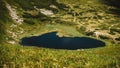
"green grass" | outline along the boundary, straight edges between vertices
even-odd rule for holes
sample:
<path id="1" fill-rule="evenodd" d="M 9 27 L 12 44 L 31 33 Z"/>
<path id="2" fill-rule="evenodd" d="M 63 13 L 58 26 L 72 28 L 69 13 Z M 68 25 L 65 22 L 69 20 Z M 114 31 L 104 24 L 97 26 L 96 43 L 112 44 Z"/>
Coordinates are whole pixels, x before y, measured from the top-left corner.
<path id="1" fill-rule="evenodd" d="M 1 0 L 0 3 L 0 42 L 4 42 L 2 41 L 6 39 L 4 39 L 6 36 L 6 31 L 8 24 L 7 26 L 7 22 L 10 22 L 11 21 L 9 17 L 7 9 L 6 10 L 5 5 L 3 1 Z"/>
<path id="2" fill-rule="evenodd" d="M 120 54 L 119 56 L 120 50 L 119 52 L 120 46 L 111 46 L 99 48 L 93 49 L 77 50 L 63 50 L 49 49 L 45 48 L 31 47 L 25 47 L 17 45 L 0 45 L 0 54 L 1 52 L 0 61 L 1 59 L 0 63 L 1 67 L 5 67 L 9 68 L 7 67 L 14 68 L 32 68 L 30 67 L 37 68 L 35 67 L 40 68 L 50 68 L 48 67 L 57 68 L 64 68 L 62 67 L 71 68 L 83 67 L 86 68 L 86 67 L 93 68 L 99 68 L 97 67 L 103 68 L 107 68 L 105 67 L 111 68 L 118 67 L 120 66 L 119 62 L 120 64 Z"/>
<path id="3" fill-rule="evenodd" d="M 10 34 L 6 31 L 11 29 L 10 26 L 11 24 L 15 24 L 11 19 L 6 8 L 4 3 L 3 0 L 0 0 L 0 68 L 119 68 L 120 66 L 120 44 L 115 45 L 110 43 L 109 40 L 106 40 L 102 39 L 106 44 L 106 46 L 97 48 L 89 49 L 71 50 L 53 49 L 38 47 L 33 47 L 23 46 L 19 44 L 20 39 L 24 37 L 32 36 L 36 36 L 52 31 L 57 30 L 64 35 L 75 36 L 79 37 L 84 36 L 86 36 L 85 33 L 86 28 L 92 23 L 93 25 L 94 23 L 98 26 L 94 26 L 91 28 L 99 28 L 102 30 L 107 30 L 110 25 L 111 27 L 111 24 L 118 24 L 112 27 L 113 32 L 116 31 L 115 33 L 120 33 L 118 29 L 115 28 L 119 28 L 119 23 L 120 23 L 119 16 L 117 13 L 119 11 L 112 11 L 109 9 L 115 10 L 119 10 L 119 9 L 111 5 L 105 4 L 98 0 L 49 0 L 4 0 L 10 4 L 10 5 L 19 7 L 17 10 L 21 17 L 23 17 L 25 21 L 24 21 L 22 25 L 17 25 L 19 26 L 15 28 L 11 31 L 16 33 L 22 28 L 24 29 L 24 33 L 17 36 L 18 40 L 16 44 L 8 44 L 8 41 L 12 41 L 10 40 L 6 40 L 6 38 L 9 38 Z M 51 17 L 39 14 L 35 16 L 30 15 L 28 14 L 25 18 L 26 12 L 26 11 L 30 11 L 34 9 L 33 6 L 37 6 L 38 8 L 42 8 L 51 9 L 47 7 L 51 4 L 55 4 L 58 8 L 55 13 L 55 17 Z M 76 17 L 77 21 L 73 21 L 74 19 Z M 80 24 L 75 24 L 78 23 L 78 20 Z"/>

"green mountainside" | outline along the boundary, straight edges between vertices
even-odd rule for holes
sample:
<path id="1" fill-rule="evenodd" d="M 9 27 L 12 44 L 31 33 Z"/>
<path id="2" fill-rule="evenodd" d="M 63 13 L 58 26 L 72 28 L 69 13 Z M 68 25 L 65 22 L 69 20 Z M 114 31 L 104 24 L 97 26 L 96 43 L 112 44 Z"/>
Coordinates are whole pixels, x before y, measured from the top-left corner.
<path id="1" fill-rule="evenodd" d="M 120 66 L 120 50 L 119 52 L 120 46 L 120 4 L 119 6 L 120 1 L 116 0 L 0 0 L 0 55 L 0 68 L 107 68 L 119 68 Z M 92 49 L 87 49 L 73 50 L 61 50 L 51 49 L 39 47 L 33 47 L 21 46 L 19 43 L 23 37 L 26 37 L 37 36 L 50 32 L 54 32 L 52 31 L 56 31 L 58 32 L 60 36 L 77 37 L 87 37 L 97 39 L 102 41 L 105 42 L 106 46 L 104 47 Z"/>

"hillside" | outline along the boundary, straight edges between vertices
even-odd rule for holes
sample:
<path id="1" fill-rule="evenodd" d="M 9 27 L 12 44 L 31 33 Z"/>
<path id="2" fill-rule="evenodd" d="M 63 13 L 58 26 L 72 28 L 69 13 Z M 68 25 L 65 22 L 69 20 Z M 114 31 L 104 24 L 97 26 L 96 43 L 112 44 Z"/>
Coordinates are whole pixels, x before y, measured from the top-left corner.
<path id="1" fill-rule="evenodd" d="M 119 4 L 120 2 L 116 0 L 86 0 L 35 0 L 0 0 L 0 51 L 1 55 L 0 60 L 0 67 L 7 68 L 28 68 L 32 67 L 37 68 L 47 68 L 51 67 L 56 68 L 68 68 L 85 67 L 83 68 L 89 67 L 93 68 L 94 67 L 109 67 L 114 67 L 119 68 L 120 66 L 119 61 L 120 63 L 120 57 L 119 52 L 120 46 L 120 8 L 119 10 L 120 5 Z M 59 36 L 62 37 L 85 37 L 99 40 L 105 43 L 106 47 L 100 47 L 92 49 L 85 49 L 71 50 L 53 49 L 38 47 L 34 47 L 24 46 L 20 44 L 22 38 L 27 37 L 38 36 L 46 33 L 53 32 L 53 31 L 57 31 Z"/>

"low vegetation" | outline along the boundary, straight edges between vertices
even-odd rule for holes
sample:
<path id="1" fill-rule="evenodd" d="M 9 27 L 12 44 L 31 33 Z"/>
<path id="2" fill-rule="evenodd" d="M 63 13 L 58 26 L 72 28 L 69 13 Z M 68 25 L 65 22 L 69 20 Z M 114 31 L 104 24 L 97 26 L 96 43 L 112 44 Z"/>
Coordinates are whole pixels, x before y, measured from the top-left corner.
<path id="1" fill-rule="evenodd" d="M 100 0 L 79 0 L 81 1 L 75 0 L 30 0 L 32 1 L 26 0 L 0 0 L 0 55 L 0 68 L 119 68 L 120 66 L 120 50 L 120 31 L 119 8 L 119 4 L 115 2 L 118 0 L 113 1 L 113 0 L 108 1 L 108 0 L 104 1 Z M 90 49 L 85 49 L 71 50 L 53 49 L 38 47 L 33 46 L 33 47 L 24 46 L 19 44 L 21 38 L 25 37 L 42 35 L 43 34 L 52 31 L 57 31 L 62 34 L 66 36 L 68 35 L 72 37 L 89 37 L 104 41 L 106 45 L 107 46 L 103 47 L 96 48 Z M 13 20 L 12 16 L 10 16 L 10 10 L 14 10 L 19 14 L 15 14 L 24 20 L 19 24 L 15 22 L 19 19 Z M 11 8 L 12 7 L 13 8 L 9 9 L 5 6 L 7 2 Z M 110 3 L 114 1 L 114 4 Z M 99 34 L 95 33 L 99 32 Z"/>
<path id="2" fill-rule="evenodd" d="M 45 68 L 50 68 L 48 67 L 57 68 L 77 68 L 82 67 L 87 68 L 85 67 L 96 68 L 96 67 L 99 68 L 99 67 L 106 68 L 119 68 L 120 64 L 119 65 L 120 61 L 119 62 L 120 58 L 119 52 L 120 46 L 112 46 L 101 48 L 93 49 L 89 49 L 83 50 L 85 49 L 72 51 L 70 50 L 62 50 L 50 49 L 34 47 L 28 47 L 17 45 L 6 45 L 2 46 L 1 44 L 0 49 L 0 54 L 1 52 L 0 60 L 3 62 L 0 62 L 1 66 L 1 67 L 6 68 L 4 67 L 9 68 L 42 68 L 40 67 Z"/>

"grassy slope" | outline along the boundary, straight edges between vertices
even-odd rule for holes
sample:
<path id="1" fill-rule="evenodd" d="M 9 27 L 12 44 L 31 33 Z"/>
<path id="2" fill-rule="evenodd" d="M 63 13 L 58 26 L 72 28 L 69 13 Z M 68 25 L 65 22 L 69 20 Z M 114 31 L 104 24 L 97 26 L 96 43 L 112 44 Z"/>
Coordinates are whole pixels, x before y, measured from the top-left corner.
<path id="1" fill-rule="evenodd" d="M 3 1 L 0 1 L 0 41 L 2 41 L 4 37 L 5 31 L 5 26 L 6 20 L 4 19 L 8 17 L 6 16 L 7 14 L 6 15 L 7 11 L 4 4 L 3 5 Z"/>
<path id="2" fill-rule="evenodd" d="M 108 67 L 110 68 L 117 67 L 119 68 L 120 66 L 120 54 L 119 56 L 120 50 L 120 45 L 114 46 L 109 45 L 108 43 L 107 46 L 103 48 L 90 49 L 82 50 L 78 50 L 73 51 L 69 50 L 62 50 L 48 49 L 44 48 L 30 47 L 25 47 L 18 45 L 20 44 L 13 45 L 5 43 L 3 45 L 1 42 L 0 47 L 0 67 L 13 68 L 51 68 L 49 67 L 56 68 L 64 68 L 62 67 L 71 68 L 83 67 L 86 68 L 99 68 L 97 67 L 104 68 Z M 4 5 L 1 0 L 0 2 L 0 5 L 2 5 L 0 9 L 0 14 L 4 14 L 2 15 L 0 15 L 0 40 L 4 40 L 5 39 L 4 36 L 6 32 L 5 31 L 6 29 L 4 28 L 8 26 L 6 25 L 9 24 L 9 19 L 8 14 L 5 7 L 3 9 Z M 28 10 L 33 9 L 29 7 L 32 5 L 26 2 L 31 2 L 28 0 L 20 0 L 18 4 L 16 3 L 17 1 L 15 0 L 11 0 L 10 4 L 11 3 L 15 2 L 14 3 L 20 7 L 21 4 L 24 10 Z M 60 2 L 65 4 L 69 4 L 74 5 L 74 4 L 78 5 L 81 4 L 86 5 L 86 2 L 85 0 L 81 0 L 80 2 L 76 2 L 79 0 L 70 0 L 72 1 L 66 0 L 57 0 Z M 37 25 L 39 31 L 39 25 L 38 23 L 33 26 L 32 25 L 28 25 L 24 24 L 24 26 L 20 26 L 24 28 L 29 32 L 30 30 L 36 28 Z M 101 5 L 98 1 L 94 1 L 91 3 L 97 3 L 95 4 L 89 4 L 92 5 Z M 87 11 L 82 11 L 81 9 L 81 12 L 89 12 L 85 9 Z M 63 12 L 64 15 L 65 11 L 61 10 L 60 11 Z M 46 7 L 48 5 L 43 5 L 43 7 Z M 96 10 L 100 9 L 97 6 Z M 30 34 L 27 34 L 24 36 L 28 35 Z M 103 11 L 105 9 L 104 7 Z M 40 0 L 43 1 L 45 0 Z M 33 33 L 35 32 L 30 32 Z M 36 1 L 38 0 L 34 0 Z M 84 6 L 86 7 L 88 6 Z M 82 20 L 84 20 L 83 18 Z M 107 20 L 109 20 L 108 18 Z M 30 27 L 31 29 L 29 29 Z M 48 2 L 49 4 L 49 1 Z M 32 27 L 34 28 L 31 28 Z"/>
<path id="3" fill-rule="evenodd" d="M 119 67 L 120 59 L 120 55 L 118 54 L 119 52 L 120 46 L 113 46 L 101 48 L 94 49 L 80 50 L 76 51 L 75 49 L 75 51 L 67 50 L 62 50 L 48 49 L 44 48 L 30 47 L 23 47 L 16 45 L 12 46 L 14 45 L 3 45 L 5 46 L 0 46 L 0 50 L 1 54 L 0 60 L 2 61 L 1 65 L 5 66 L 3 67 L 18 68 L 31 68 L 29 67 L 37 68 L 35 67 L 40 68 L 47 68 L 51 67 L 60 68 L 65 67 L 70 68 L 83 67 L 87 68 L 86 67 L 94 68 L 99 67 L 104 68 L 109 67 L 113 68 L 114 67 Z"/>

